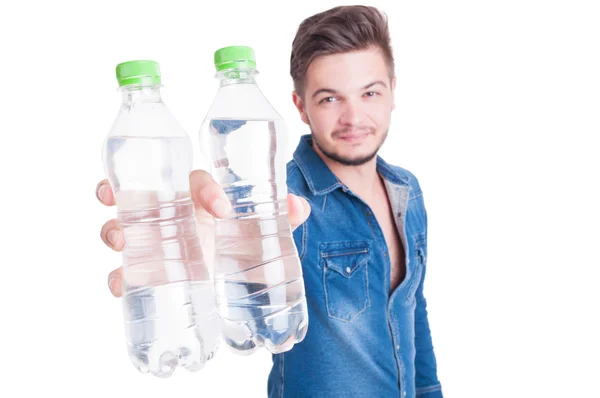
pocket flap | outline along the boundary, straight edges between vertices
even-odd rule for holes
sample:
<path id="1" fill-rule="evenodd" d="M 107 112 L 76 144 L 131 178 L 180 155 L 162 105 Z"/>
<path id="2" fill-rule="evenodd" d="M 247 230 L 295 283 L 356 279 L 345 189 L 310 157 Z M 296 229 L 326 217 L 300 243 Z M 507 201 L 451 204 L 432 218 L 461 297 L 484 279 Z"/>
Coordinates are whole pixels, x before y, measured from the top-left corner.
<path id="1" fill-rule="evenodd" d="M 337 242 L 321 244 L 320 249 L 323 265 L 328 268 L 337 272 L 347 278 L 350 278 L 360 267 L 368 262 L 370 257 L 370 244 L 365 241 L 361 242 Z"/>

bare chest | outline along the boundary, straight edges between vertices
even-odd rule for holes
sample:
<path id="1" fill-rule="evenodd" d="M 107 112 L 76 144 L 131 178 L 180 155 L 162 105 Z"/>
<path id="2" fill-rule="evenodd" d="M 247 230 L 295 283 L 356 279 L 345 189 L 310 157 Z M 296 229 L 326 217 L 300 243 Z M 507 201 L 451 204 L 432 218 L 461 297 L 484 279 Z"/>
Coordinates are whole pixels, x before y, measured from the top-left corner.
<path id="1" fill-rule="evenodd" d="M 392 291 L 401 283 L 405 276 L 405 257 L 403 245 L 399 236 L 398 231 L 387 195 L 384 195 L 385 200 L 377 200 L 371 207 L 375 215 L 386 241 L 390 263 L 390 289 Z"/>

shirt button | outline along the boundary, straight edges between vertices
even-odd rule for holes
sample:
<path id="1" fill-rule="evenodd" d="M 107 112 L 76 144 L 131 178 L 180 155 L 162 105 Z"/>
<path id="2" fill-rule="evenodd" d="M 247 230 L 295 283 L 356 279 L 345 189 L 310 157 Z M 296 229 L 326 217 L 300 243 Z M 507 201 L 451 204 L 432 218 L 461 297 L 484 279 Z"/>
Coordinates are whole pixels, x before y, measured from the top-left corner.
<path id="1" fill-rule="evenodd" d="M 400 345 L 396 345 L 396 350 L 399 351 L 400 349 Z"/>
<path id="2" fill-rule="evenodd" d="M 403 393 L 403 396 L 406 396 L 407 394 L 405 390 Z"/>
<path id="3" fill-rule="evenodd" d="M 350 274 L 352 270 L 350 269 L 352 268 L 348 267 L 346 269 L 346 273 L 349 274 Z"/>

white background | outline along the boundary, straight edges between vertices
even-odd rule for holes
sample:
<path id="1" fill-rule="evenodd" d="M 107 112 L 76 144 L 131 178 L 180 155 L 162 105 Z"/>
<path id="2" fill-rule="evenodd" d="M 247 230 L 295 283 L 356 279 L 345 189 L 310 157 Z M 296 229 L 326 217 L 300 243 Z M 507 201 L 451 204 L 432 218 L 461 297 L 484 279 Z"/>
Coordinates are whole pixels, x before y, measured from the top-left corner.
<path id="1" fill-rule="evenodd" d="M 397 66 L 397 104 L 388 141 L 380 153 L 390 162 L 411 170 L 421 181 L 430 222 L 428 272 L 425 290 L 441 380 L 447 397 L 598 397 L 599 341 L 600 196 L 598 191 L 600 112 L 600 15 L 596 1 L 400 1 L 370 2 L 388 13 Z M 138 373 L 129 362 L 124 347 L 121 302 L 109 295 L 106 274 L 120 264 L 120 255 L 105 247 L 98 236 L 102 223 L 115 216 L 115 208 L 105 208 L 95 200 L 95 185 L 104 177 L 99 150 L 121 104 L 113 69 L 118 62 L 134 59 L 155 59 L 162 65 L 165 102 L 197 144 L 197 131 L 217 90 L 212 60 L 214 50 L 227 45 L 252 45 L 257 52 L 260 88 L 287 122 L 291 136 L 288 157 L 292 152 L 299 136 L 307 132 L 291 102 L 290 49 L 298 24 L 306 17 L 339 4 L 333 1 L 244 1 L 145 1 L 77 1 L 2 2 L 0 9 L 0 134 L 2 285 L 0 289 L 0 397 L 35 397 L 53 392 L 61 397 L 160 397 L 265 396 L 271 358 L 264 350 L 249 357 L 236 357 L 223 347 L 203 371 L 193 374 L 182 371 L 165 380 Z"/>

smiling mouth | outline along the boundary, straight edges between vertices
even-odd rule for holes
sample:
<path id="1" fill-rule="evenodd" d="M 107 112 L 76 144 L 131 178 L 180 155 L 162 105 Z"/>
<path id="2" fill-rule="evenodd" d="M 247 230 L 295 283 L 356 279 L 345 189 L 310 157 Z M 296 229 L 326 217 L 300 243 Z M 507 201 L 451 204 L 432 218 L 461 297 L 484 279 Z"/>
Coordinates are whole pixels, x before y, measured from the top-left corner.
<path id="1" fill-rule="evenodd" d="M 370 133 L 368 132 L 359 132 L 355 133 L 345 133 L 339 134 L 337 138 L 343 141 L 348 142 L 357 142 L 367 137 Z"/>

